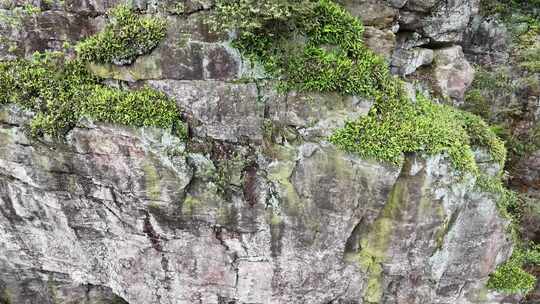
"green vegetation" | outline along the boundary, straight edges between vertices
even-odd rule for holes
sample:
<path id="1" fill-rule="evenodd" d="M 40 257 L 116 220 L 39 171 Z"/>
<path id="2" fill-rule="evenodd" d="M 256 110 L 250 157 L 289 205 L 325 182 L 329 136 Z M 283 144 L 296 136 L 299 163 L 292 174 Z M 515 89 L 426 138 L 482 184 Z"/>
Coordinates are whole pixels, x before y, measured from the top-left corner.
<path id="1" fill-rule="evenodd" d="M 123 64 L 132 62 L 137 56 L 147 53 L 157 46 L 165 36 L 165 21 L 155 17 L 140 17 L 127 6 L 120 5 L 109 12 L 110 20 L 104 31 L 88 38 L 76 46 L 78 58 L 73 60 L 66 60 L 63 53 L 36 53 L 31 60 L 20 59 L 12 61 L 0 62 L 0 104 L 14 103 L 36 113 L 31 123 L 31 133 L 35 136 L 44 135 L 61 136 L 74 127 L 80 118 L 86 116 L 98 121 L 121 124 L 138 127 L 147 126 L 170 128 L 179 136 L 187 137 L 186 127 L 181 120 L 175 102 L 161 93 L 146 87 L 135 91 L 128 91 L 102 85 L 101 80 L 87 71 L 85 62 L 112 63 Z"/>
<path id="2" fill-rule="evenodd" d="M 306 1 L 281 0 L 251 1 L 222 1 L 217 4 L 217 23 L 240 30 L 238 37 L 233 43 L 245 56 L 255 62 L 261 63 L 270 76 L 281 79 L 281 89 L 303 91 L 336 92 L 346 95 L 359 95 L 374 99 L 375 104 L 368 116 L 348 123 L 345 128 L 336 131 L 330 140 L 344 150 L 357 153 L 363 156 L 396 164 L 402 160 L 404 152 L 424 152 L 428 154 L 447 152 L 456 168 L 464 172 L 478 173 L 471 146 L 476 145 L 486 147 L 496 161 L 504 163 L 506 153 L 503 144 L 479 117 L 442 105 L 436 104 L 419 95 L 416 102 L 412 101 L 403 90 L 402 82 L 389 74 L 389 69 L 383 58 L 374 53 L 362 43 L 363 24 L 331 0 Z"/>
<path id="3" fill-rule="evenodd" d="M 145 17 L 137 15 L 129 6 L 121 5 L 113 9 L 108 13 L 109 17 L 109 22 L 103 31 L 94 36 L 88 38 L 80 43 L 76 48 L 79 58 L 84 61 L 99 63 L 111 63 L 120 65 L 132 63 L 138 56 L 148 53 L 158 46 L 158 44 L 166 37 L 166 21 L 157 17 Z"/>
<path id="4" fill-rule="evenodd" d="M 520 47 L 519 56 L 518 54 L 519 62 L 519 66 L 525 70 L 531 73 L 540 73 L 540 39 L 537 38 L 540 34 L 540 16 L 536 19 L 529 18 L 527 21 L 528 27 L 528 31 L 521 35 L 519 35 L 517 43 L 518 43 Z"/>
<path id="5" fill-rule="evenodd" d="M 539 7 L 540 9 L 540 0 L 481 0 L 480 5 L 483 15 L 488 15 L 501 14 L 505 17 L 513 12 L 520 10 L 528 11 L 536 14 L 540 14 Z"/>
<path id="6" fill-rule="evenodd" d="M 64 60 L 62 53 L 36 53 L 30 61 L 22 59 L 0 63 L 0 104 L 13 103 L 37 113 L 31 123 L 31 130 L 33 135 L 47 134 L 53 136 L 61 136 L 71 129 L 81 117 L 87 116 L 99 121 L 135 126 L 152 126 L 164 128 L 173 127 L 179 136 L 185 136 L 185 127 L 180 119 L 175 102 L 169 99 L 163 94 L 147 88 L 135 91 L 127 91 L 102 85 L 99 80 L 87 71 L 84 64 L 78 60 Z"/>
<path id="7" fill-rule="evenodd" d="M 488 282 L 488 288 L 494 289 L 506 293 L 515 293 L 526 294 L 535 288 L 536 282 L 536 278 L 522 269 L 525 267 L 530 266 L 540 266 L 540 246 L 536 246 L 528 250 L 516 249 L 510 259 L 500 266 L 497 269 L 494 273 L 492 273 Z"/>
<path id="8" fill-rule="evenodd" d="M 41 12 L 41 9 L 38 7 L 31 4 L 24 4 L 23 8 L 25 12 L 29 15 L 31 15 L 36 14 Z"/>
<path id="9" fill-rule="evenodd" d="M 397 163 L 401 160 L 403 153 L 414 152 L 424 152 L 428 154 L 448 153 L 455 167 L 463 172 L 479 173 L 471 147 L 476 146 L 486 147 L 494 159 L 503 165 L 505 160 L 506 152 L 504 145 L 489 128 L 487 124 L 475 115 L 457 110 L 449 106 L 434 103 L 419 95 L 416 103 L 408 102 L 394 105 L 394 109 L 378 115 L 372 113 L 366 117 L 356 121 L 348 122 L 343 129 L 336 131 L 331 140 L 346 150 L 358 153 L 363 156 Z"/>
<path id="10" fill-rule="evenodd" d="M 221 16 L 220 23 L 241 29 L 240 35 L 233 43 L 245 56 L 255 62 L 260 62 L 270 75 L 283 79 L 282 88 L 306 91 L 337 92 L 345 94 L 360 94 L 370 96 L 377 94 L 379 82 L 390 77 L 383 59 L 375 54 L 362 43 L 363 27 L 361 23 L 340 7 L 329 0 L 313 1 L 267 1 L 255 3 L 266 10 L 259 15 L 259 8 L 251 10 L 247 6 L 255 5 L 244 1 L 218 1 L 218 16 Z M 244 14 L 248 14 L 249 18 L 239 18 Z"/>

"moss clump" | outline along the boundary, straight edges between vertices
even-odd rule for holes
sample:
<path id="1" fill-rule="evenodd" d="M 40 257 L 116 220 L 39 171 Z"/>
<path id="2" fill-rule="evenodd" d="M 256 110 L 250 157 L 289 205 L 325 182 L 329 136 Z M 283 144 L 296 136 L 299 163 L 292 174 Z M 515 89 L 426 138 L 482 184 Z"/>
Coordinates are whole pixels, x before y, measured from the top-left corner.
<path id="1" fill-rule="evenodd" d="M 506 293 L 513 294 L 517 293 L 522 294 L 527 294 L 535 288 L 536 284 L 536 278 L 522 269 L 528 265 L 533 266 L 540 266 L 540 247 L 537 246 L 527 250 L 521 249 L 515 250 L 511 258 L 506 262 L 497 268 L 495 272 L 491 274 L 488 283 L 488 288 L 494 289 Z"/>
<path id="2" fill-rule="evenodd" d="M 144 17 L 137 15 L 129 6 L 121 5 L 113 9 L 108 14 L 109 18 L 109 22 L 103 31 L 93 36 L 86 39 L 76 46 L 76 50 L 79 57 L 82 61 L 101 63 L 111 63 L 120 65 L 132 63 L 138 56 L 148 53 L 155 48 L 166 37 L 166 24 L 165 20 L 157 17 Z"/>
<path id="3" fill-rule="evenodd" d="M 359 21 L 333 2 L 328 0 L 317 1 L 263 1 L 267 7 L 271 7 L 271 3 L 275 2 L 274 14 L 267 14 L 252 16 L 253 21 L 246 24 L 231 22 L 231 26 L 237 26 L 241 31 L 238 38 L 232 44 L 253 62 L 260 62 L 270 75 L 282 79 L 282 88 L 306 91 L 339 92 L 346 94 L 355 94 L 372 95 L 377 91 L 379 82 L 389 74 L 382 58 L 376 55 L 362 43 L 363 26 Z M 218 15 L 226 15 L 230 11 L 236 11 L 235 15 L 242 11 L 241 0 L 219 5 Z"/>
<path id="4" fill-rule="evenodd" d="M 397 163 L 401 161 L 403 153 L 414 152 L 424 152 L 428 154 L 435 154 L 446 152 L 450 155 L 453 165 L 459 170 L 466 172 L 478 173 L 471 146 L 486 147 L 495 161 L 504 164 L 506 153 L 504 145 L 489 128 L 485 122 L 475 115 L 457 110 L 449 106 L 433 103 L 420 94 L 415 103 L 405 100 L 396 99 L 394 105 L 389 104 L 387 99 L 384 107 L 392 106 L 394 108 L 379 112 L 376 104 L 370 115 L 355 121 L 348 122 L 343 129 L 337 130 L 331 138 L 331 141 L 348 151 L 357 153 L 366 157 Z"/>
<path id="5" fill-rule="evenodd" d="M 36 53 L 31 60 L 20 59 L 12 61 L 0 62 L 0 104 L 14 103 L 32 111 L 37 114 L 31 123 L 31 130 L 34 135 L 48 134 L 54 136 L 61 136 L 71 129 L 81 117 L 87 116 L 99 121 L 135 126 L 153 126 L 163 128 L 173 127 L 179 136 L 185 136 L 185 126 L 180 119 L 177 107 L 174 101 L 168 98 L 163 94 L 147 88 L 135 91 L 127 91 L 102 85 L 99 80 L 87 71 L 84 64 L 78 60 L 64 60 L 62 53 Z"/>

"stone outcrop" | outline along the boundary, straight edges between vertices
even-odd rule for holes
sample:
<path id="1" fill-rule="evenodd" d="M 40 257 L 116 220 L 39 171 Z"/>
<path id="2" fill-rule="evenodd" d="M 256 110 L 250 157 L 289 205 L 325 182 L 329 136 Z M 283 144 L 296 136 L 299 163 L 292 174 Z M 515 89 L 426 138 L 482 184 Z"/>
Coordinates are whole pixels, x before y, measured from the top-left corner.
<path id="1" fill-rule="evenodd" d="M 372 302 L 391 303 L 396 299 L 407 299 L 416 303 L 473 303 L 493 267 L 509 255 L 509 244 L 493 198 L 474 190 L 471 181 L 458 182 L 446 160 L 440 157 L 427 160 L 411 156 L 401 171 L 339 152 L 323 141 L 273 139 L 264 145 L 233 145 L 220 141 L 198 151 L 185 150 L 183 144 L 166 132 L 152 129 L 135 130 L 83 122 L 68 135 L 64 144 L 27 138 L 24 129 L 25 114 L 8 105 L 2 112 L 0 139 L 4 144 L 0 150 L 2 196 L 0 276 L 5 292 L 14 303 L 46 303 L 53 300 L 70 302 L 84 290 L 99 289 L 103 297 L 110 291 L 130 303 L 323 303 L 367 303 Z M 351 99 L 342 101 L 344 111 L 322 111 L 336 116 L 315 117 L 302 111 L 303 99 L 295 98 L 300 107 L 290 103 L 289 109 L 299 121 L 308 120 L 326 128 L 329 123 L 362 105 Z M 234 136 L 243 136 L 241 125 L 247 120 L 228 120 Z M 361 246 L 366 238 L 380 238 L 376 252 Z M 235 103 L 226 99 L 229 89 L 224 89 L 217 98 L 224 103 Z M 372 257 L 378 266 L 364 267 L 362 260 Z"/>

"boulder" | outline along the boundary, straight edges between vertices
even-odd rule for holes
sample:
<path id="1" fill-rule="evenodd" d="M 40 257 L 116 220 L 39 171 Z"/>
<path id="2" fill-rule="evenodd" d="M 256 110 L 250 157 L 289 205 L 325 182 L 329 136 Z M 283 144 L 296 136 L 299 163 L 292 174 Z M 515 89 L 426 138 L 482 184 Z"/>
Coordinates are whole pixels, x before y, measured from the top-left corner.
<path id="1" fill-rule="evenodd" d="M 430 74 L 432 83 L 434 87 L 441 95 L 446 96 L 458 101 L 463 100 L 465 92 L 470 86 L 474 78 L 474 69 L 465 58 L 461 46 L 453 46 L 434 50 L 434 55 L 433 66 Z"/>

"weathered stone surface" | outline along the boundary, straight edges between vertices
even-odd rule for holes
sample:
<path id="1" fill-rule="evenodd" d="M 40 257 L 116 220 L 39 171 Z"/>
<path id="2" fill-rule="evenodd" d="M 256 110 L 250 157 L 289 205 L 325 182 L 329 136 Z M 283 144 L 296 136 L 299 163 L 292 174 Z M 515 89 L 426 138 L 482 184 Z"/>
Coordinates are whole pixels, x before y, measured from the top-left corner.
<path id="1" fill-rule="evenodd" d="M 193 122 L 193 131 L 196 136 L 232 142 L 247 141 L 261 142 L 263 137 L 263 128 L 264 104 L 258 100 L 259 93 L 255 84 L 245 85 L 221 82 L 195 81 L 184 81 L 164 80 L 162 81 L 149 81 L 149 85 L 166 93 L 177 100 L 179 106 L 187 111 Z"/>
<path id="2" fill-rule="evenodd" d="M 13 58 L 16 56 L 23 57 L 28 57 L 37 51 L 54 50 L 61 50 L 65 43 L 72 43 L 81 39 L 95 32 L 98 24 L 96 21 L 90 18 L 59 11 L 47 11 L 30 14 L 19 8 L 19 10 L 0 10 L 0 59 Z"/>
<path id="3" fill-rule="evenodd" d="M 518 174 L 515 178 L 514 184 L 525 187 L 524 191 L 525 190 L 538 194 L 538 197 L 540 197 L 540 149 L 532 153 L 526 158 L 521 160 L 521 161 L 516 167 L 516 171 Z"/>
<path id="4" fill-rule="evenodd" d="M 370 101 L 354 96 L 344 96 L 337 94 L 313 94 L 305 93 L 292 92 L 280 98 L 269 98 L 266 109 L 266 116 L 275 126 L 288 128 L 292 127 L 298 138 L 314 141 L 324 139 L 331 135 L 334 130 L 344 125 L 345 121 L 350 120 L 354 120 L 367 114 L 372 105 Z M 265 91 L 263 96 L 272 96 L 272 93 Z"/>
<path id="5" fill-rule="evenodd" d="M 435 50 L 434 57 L 432 75 L 433 86 L 441 94 L 457 100 L 463 100 L 465 92 L 468 89 L 472 82 L 474 77 L 474 70 L 465 57 L 460 46 L 452 46 L 454 47 L 443 48 Z"/>
<path id="6" fill-rule="evenodd" d="M 365 27 L 364 36 L 366 45 L 376 53 L 384 57 L 389 61 L 395 48 L 396 40 L 396 36 L 392 31 L 388 30 L 381 30 L 374 27 L 367 26 L 369 27 Z"/>
<path id="7" fill-rule="evenodd" d="M 386 0 L 387 3 L 396 8 L 400 8 L 404 7 L 407 2 L 407 0 Z"/>
<path id="8" fill-rule="evenodd" d="M 423 37 L 418 33 L 416 32 L 401 32 L 397 34 L 396 39 L 396 46 L 397 50 L 402 49 L 408 50 L 417 47 L 428 45 L 430 41 L 429 38 Z"/>
<path id="9" fill-rule="evenodd" d="M 464 51 L 466 55 L 476 62 L 489 65 L 494 64 L 501 64 L 508 61 L 507 47 L 509 42 L 509 36 L 508 31 L 504 25 L 495 19 L 486 18 L 479 16 L 475 16 L 471 22 L 465 33 L 464 42 Z"/>
<path id="10" fill-rule="evenodd" d="M 433 0 L 420 0 L 418 1 L 407 1 L 406 10 L 401 10 L 399 21 L 401 28 L 406 30 L 419 32 L 425 37 L 429 38 L 432 44 L 440 44 L 459 43 L 463 38 L 463 34 L 473 15 L 475 15 L 478 11 L 479 4 L 478 0 L 455 0 L 451 1 Z"/>
<path id="11" fill-rule="evenodd" d="M 391 63 L 392 71 L 394 73 L 405 76 L 414 73 L 419 67 L 424 66 L 430 65 L 433 61 L 434 57 L 434 51 L 430 49 L 418 48 L 414 48 L 409 50 L 401 49 L 394 52 Z"/>
<path id="12" fill-rule="evenodd" d="M 133 82 L 138 80 L 163 79 L 188 80 L 226 80 L 240 77 L 242 64 L 239 53 L 224 42 L 229 38 L 225 34 L 212 32 L 204 21 L 208 18 L 208 14 L 200 13 L 188 18 L 173 16 L 168 17 L 168 31 L 167 38 L 151 54 L 139 57 L 132 65 L 125 66 L 96 64 L 90 65 L 90 69 L 97 75 L 103 77 Z"/>
<path id="13" fill-rule="evenodd" d="M 174 98 L 189 122 L 192 139 L 188 146 L 165 130 L 127 128 L 83 121 L 62 140 L 28 138 L 25 127 L 32 115 L 10 105 L 0 107 L 0 301 L 25 304 L 60 303 L 203 304 L 338 304 L 425 304 L 479 304 L 512 302 L 507 298 L 483 290 L 488 274 L 510 254 L 510 243 L 505 234 L 505 221 L 500 218 L 494 205 L 497 198 L 477 191 L 471 178 L 459 179 L 443 155 L 426 159 L 410 154 L 400 169 L 344 153 L 325 141 L 334 129 L 369 112 L 372 102 L 356 96 L 298 93 L 278 94 L 271 83 L 238 81 L 242 76 L 261 78 L 262 73 L 250 70 L 228 43 L 228 34 L 211 32 L 204 22 L 214 1 L 200 0 L 174 1 L 135 0 L 129 2 L 141 11 L 168 16 L 168 37 L 156 50 L 127 67 L 91 65 L 93 72 L 106 78 L 127 81 L 127 86 L 150 85 Z M 437 1 L 433 0 L 343 0 L 349 10 L 366 23 L 366 45 L 389 59 L 397 43 L 396 65 L 404 75 L 431 61 L 433 47 L 437 48 L 433 68 L 434 82 L 443 94 L 459 99 L 472 79 L 472 72 L 459 47 L 447 47 L 461 40 L 465 26 L 479 5 L 476 0 Z M 34 15 L 0 20 L 0 57 L 28 56 L 37 50 L 60 50 L 65 42 L 75 42 L 104 27 L 104 13 L 121 0 L 33 1 L 42 11 Z M 28 1 L 0 1 L 0 6 L 10 13 Z M 487 158 L 480 166 L 486 172 L 498 171 Z M 476 33 L 484 37 L 491 26 L 480 25 Z M 396 41 L 397 19 L 402 27 Z"/>
<path id="14" fill-rule="evenodd" d="M 438 0 L 408 0 L 406 4 L 406 8 L 413 11 L 428 12 L 438 3 Z"/>
<path id="15" fill-rule="evenodd" d="M 245 149 L 228 145 L 216 146 L 211 154 L 187 152 L 179 141 L 167 132 L 152 129 L 136 130 L 83 122 L 68 135 L 65 143 L 39 142 L 27 137 L 24 130 L 27 115 L 8 105 L 0 114 L 0 210 L 0 283 L 15 303 L 46 303 L 54 299 L 68 302 L 78 298 L 85 285 L 100 289 L 96 298 L 115 295 L 130 303 L 251 303 L 369 303 L 378 298 L 381 303 L 393 303 L 397 299 L 406 299 L 411 303 L 473 303 L 489 273 L 509 252 L 509 244 L 504 235 L 504 223 L 498 216 L 493 199 L 475 191 L 471 181 L 458 181 L 443 158 L 430 159 L 410 158 L 398 176 L 398 169 L 342 153 L 323 141 L 311 141 L 276 142 L 266 136 L 264 145 Z M 194 117 L 201 117 L 203 108 L 224 98 L 236 99 L 257 92 L 252 86 L 214 83 L 210 86 L 195 82 L 152 82 L 180 101 L 186 96 L 184 107 Z M 344 119 L 345 111 L 359 106 L 357 101 L 345 99 L 332 109 L 329 102 L 340 100 L 326 95 L 329 104 L 320 110 L 307 108 L 308 99 L 290 96 L 288 109 L 295 115 L 282 117 L 283 110 L 268 111 L 267 119 L 274 123 L 291 123 L 299 134 L 305 124 Z M 384 243 L 376 258 L 383 272 L 364 267 L 366 251 L 380 243 L 374 236 L 379 236 Z M 380 235 L 380 222 L 389 222 L 391 229 Z M 224 171 L 220 159 L 229 159 L 229 171 Z M 236 159 L 226 146 L 241 151 Z M 234 108 L 222 112 L 234 114 Z M 374 288 L 374 278 L 381 289 Z M 222 178 L 218 172 L 228 172 Z M 219 91 L 229 92 L 220 97 Z"/>
<path id="16" fill-rule="evenodd" d="M 178 15 L 185 14 L 189 14 L 203 10 L 209 10 L 214 0 L 162 0 L 158 1 L 154 0 L 131 0 L 127 1 L 123 0 L 56 0 L 53 2 L 59 2 L 64 4 L 64 8 L 68 11 L 83 14 L 90 14 L 92 15 L 103 14 L 111 8 L 116 6 L 121 3 L 127 3 L 140 10 L 146 11 L 150 13 L 161 12 L 173 13 Z M 41 2 L 47 2 L 42 0 L 41 0 Z"/>
<path id="17" fill-rule="evenodd" d="M 378 0 L 341 0 L 337 2 L 342 3 L 347 10 L 354 16 L 357 17 L 366 25 L 374 26 L 380 28 L 385 28 L 391 26 L 397 18 L 398 14 L 398 10 L 384 1 Z"/>

